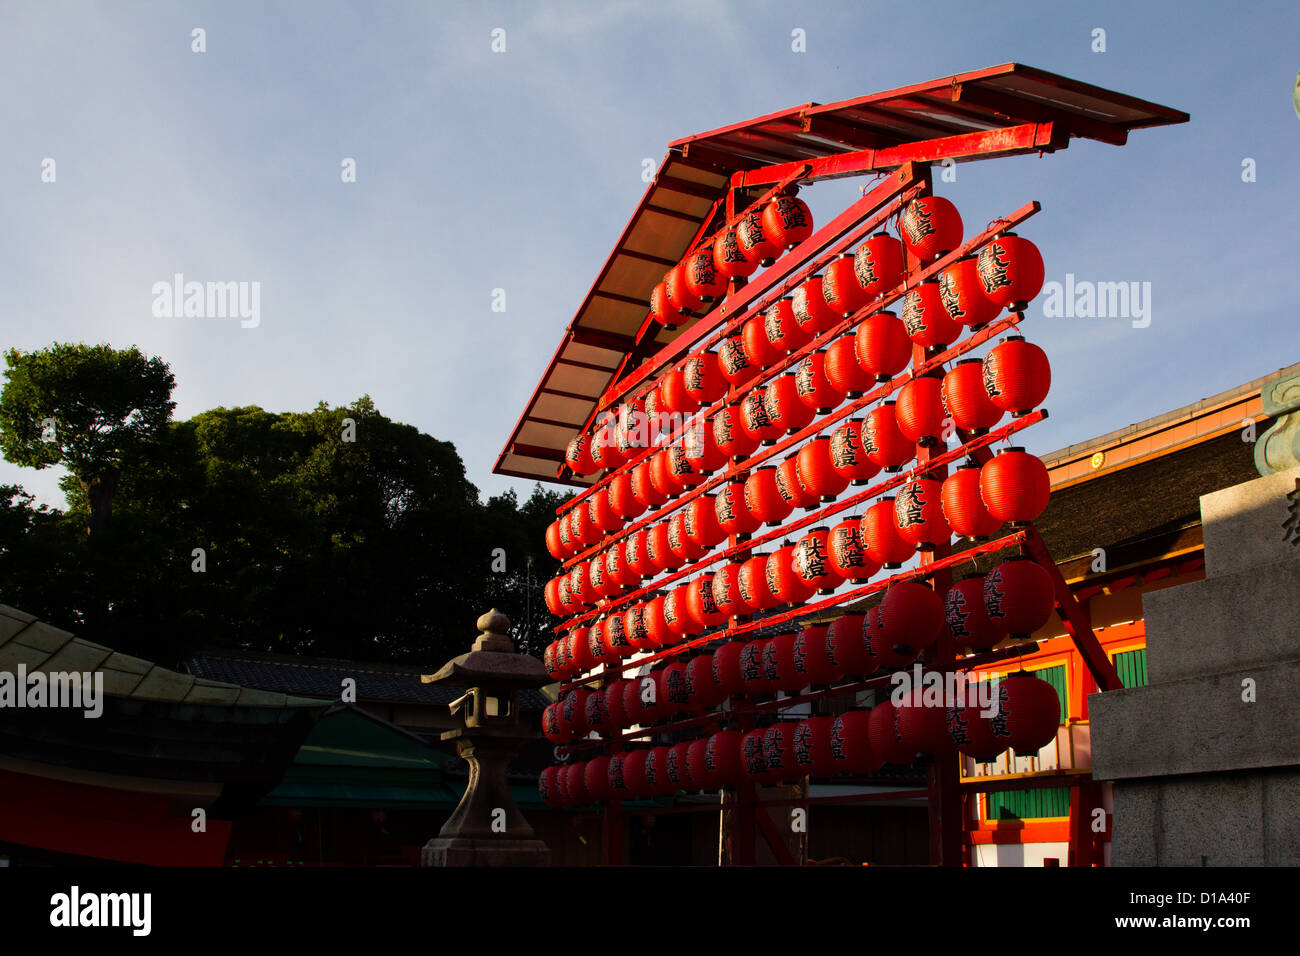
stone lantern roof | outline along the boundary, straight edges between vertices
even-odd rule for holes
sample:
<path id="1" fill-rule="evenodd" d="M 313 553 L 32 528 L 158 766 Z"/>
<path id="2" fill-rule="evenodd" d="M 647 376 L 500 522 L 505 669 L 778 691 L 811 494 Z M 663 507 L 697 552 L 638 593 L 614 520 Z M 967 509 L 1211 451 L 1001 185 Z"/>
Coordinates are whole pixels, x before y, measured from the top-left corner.
<path id="1" fill-rule="evenodd" d="M 541 661 L 533 657 L 517 653 L 508 635 L 510 621 L 504 614 L 494 609 L 478 618 L 477 625 L 480 633 L 471 650 L 450 660 L 433 675 L 421 675 L 421 682 L 427 684 L 442 684 L 465 687 L 487 685 L 518 687 L 539 687 L 551 681 Z"/>

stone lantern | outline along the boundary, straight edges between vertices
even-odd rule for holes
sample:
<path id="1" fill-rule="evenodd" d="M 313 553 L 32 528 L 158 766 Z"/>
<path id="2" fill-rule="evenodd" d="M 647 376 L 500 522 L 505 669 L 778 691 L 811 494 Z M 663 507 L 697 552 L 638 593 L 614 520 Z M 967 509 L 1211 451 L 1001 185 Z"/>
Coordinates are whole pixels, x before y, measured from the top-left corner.
<path id="1" fill-rule="evenodd" d="M 536 835 L 514 803 L 506 777 L 507 767 L 526 742 L 541 736 L 520 724 L 519 690 L 540 687 L 551 681 L 538 659 L 517 653 L 508 635 L 510 620 L 494 608 L 476 622 L 480 632 L 471 650 L 449 661 L 432 676 L 421 676 L 421 682 L 467 688 L 465 693 L 450 705 L 453 716 L 460 714 L 464 726 L 442 733 L 442 740 L 454 740 L 459 755 L 469 763 L 469 782 L 463 798 L 436 838 L 424 845 L 421 861 L 423 866 L 516 866 L 549 864 L 550 850 Z"/>

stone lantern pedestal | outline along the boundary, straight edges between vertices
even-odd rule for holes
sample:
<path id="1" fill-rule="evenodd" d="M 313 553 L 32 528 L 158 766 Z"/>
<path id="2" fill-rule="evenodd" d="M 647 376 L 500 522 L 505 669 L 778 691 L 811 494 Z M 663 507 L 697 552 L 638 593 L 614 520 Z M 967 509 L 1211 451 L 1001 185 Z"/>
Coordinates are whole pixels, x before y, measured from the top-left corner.
<path id="1" fill-rule="evenodd" d="M 516 652 L 508 636 L 509 619 L 494 610 L 478 619 L 480 634 L 471 651 L 452 660 L 423 682 L 466 687 L 466 693 L 451 705 L 453 713 L 463 714 L 464 727 L 442 733 L 442 739 L 454 741 L 459 755 L 469 763 L 470 777 L 463 799 L 438 834 L 422 849 L 422 866 L 540 866 L 550 863 L 550 850 L 529 825 L 514 803 L 506 777 L 508 767 L 525 743 L 540 736 L 520 724 L 519 690 L 550 682 L 540 660 Z"/>

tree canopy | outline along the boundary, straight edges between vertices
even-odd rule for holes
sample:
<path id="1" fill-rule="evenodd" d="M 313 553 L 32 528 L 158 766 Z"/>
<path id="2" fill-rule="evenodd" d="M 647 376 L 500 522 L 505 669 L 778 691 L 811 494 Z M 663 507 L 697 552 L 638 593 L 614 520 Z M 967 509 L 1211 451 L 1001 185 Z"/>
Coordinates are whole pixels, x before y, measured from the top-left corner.
<path id="1" fill-rule="evenodd" d="M 558 566 L 544 548 L 544 531 L 565 494 L 536 488 L 522 504 L 512 490 L 482 503 L 454 446 L 382 415 L 367 395 L 347 406 L 277 414 L 255 406 L 211 409 L 187 420 L 131 430 L 129 413 L 113 418 L 131 439 L 99 443 L 93 461 L 110 463 L 116 474 L 112 522 L 100 528 L 93 548 L 82 533 L 93 507 L 93 487 L 79 479 L 65 483 L 67 512 L 37 508 L 20 488 L 0 487 L 0 599 L 116 649 L 173 665 L 204 646 L 365 659 L 412 660 L 436 664 L 470 648 L 477 616 L 495 605 L 509 616 L 524 647 L 540 655 L 549 621 L 541 591 Z M 136 368 L 154 387 L 171 379 L 146 362 Z M 32 439 L 15 434 L 13 447 L 30 461 L 37 452 Z M 14 408 L 36 408 L 24 385 L 11 394 Z M 67 416 L 68 431 L 89 426 L 85 411 Z M 139 414 L 155 425 L 167 402 Z M 77 391 L 71 378 L 59 385 L 65 398 Z"/>

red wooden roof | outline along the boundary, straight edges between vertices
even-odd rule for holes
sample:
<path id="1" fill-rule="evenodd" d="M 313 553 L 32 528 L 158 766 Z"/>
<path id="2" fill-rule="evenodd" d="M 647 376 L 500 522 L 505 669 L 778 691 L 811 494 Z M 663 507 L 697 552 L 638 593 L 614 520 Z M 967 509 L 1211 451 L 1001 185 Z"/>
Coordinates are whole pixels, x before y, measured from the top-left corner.
<path id="1" fill-rule="evenodd" d="M 1050 149 L 1065 148 L 1071 136 L 1124 145 L 1129 130 L 1188 121 L 1186 113 L 1026 66 L 1011 63 L 825 105 L 809 103 L 672 142 L 654 178 L 567 329 L 493 469 L 496 474 L 555 482 L 567 442 L 582 428 L 642 333 L 639 353 L 656 350 L 682 332 L 645 327 L 651 290 L 720 214 L 730 186 L 766 187 L 799 168 L 780 169 L 782 164 L 823 161 L 803 182 L 863 172 L 861 161 L 844 173 L 826 158 L 877 150 L 866 162 L 884 170 L 902 164 L 897 147 L 1033 124 L 1051 124 Z M 1001 148 L 995 141 L 975 153 L 952 151 L 958 162 L 1044 149 L 1036 139 Z M 912 158 L 930 162 L 949 154 L 941 142 Z M 585 487 L 593 481 L 565 474 L 564 482 Z"/>

